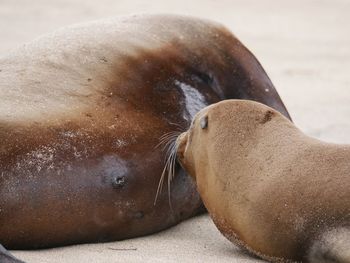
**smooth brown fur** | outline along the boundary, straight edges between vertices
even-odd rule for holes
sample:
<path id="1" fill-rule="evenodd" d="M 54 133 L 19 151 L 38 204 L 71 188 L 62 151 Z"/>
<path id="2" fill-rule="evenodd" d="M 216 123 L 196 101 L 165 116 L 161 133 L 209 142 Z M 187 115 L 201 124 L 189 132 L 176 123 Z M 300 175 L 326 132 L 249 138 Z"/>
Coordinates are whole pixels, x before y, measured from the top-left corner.
<path id="1" fill-rule="evenodd" d="M 264 105 L 252 101 L 228 100 L 207 107 L 197 114 L 188 132 L 182 134 L 178 139 L 178 156 L 181 164 L 196 181 L 198 191 L 215 224 L 228 239 L 244 247 L 255 254 L 273 262 L 319 262 L 315 258 L 324 258 L 331 254 L 334 261 L 325 260 L 321 262 L 350 262 L 350 176 L 350 146 L 323 142 L 305 135 L 280 113 Z M 199 123 L 204 116 L 208 119 L 207 128 L 202 129 Z M 347 233 L 340 236 L 336 229 L 342 228 Z"/>

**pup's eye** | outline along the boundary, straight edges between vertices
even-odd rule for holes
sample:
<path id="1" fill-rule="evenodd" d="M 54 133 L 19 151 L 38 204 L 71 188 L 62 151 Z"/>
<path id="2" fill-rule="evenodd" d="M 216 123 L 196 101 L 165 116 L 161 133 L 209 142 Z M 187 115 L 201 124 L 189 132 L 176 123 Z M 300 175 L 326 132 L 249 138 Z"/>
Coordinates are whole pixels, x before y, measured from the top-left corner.
<path id="1" fill-rule="evenodd" d="M 206 129 L 208 125 L 208 116 L 203 116 L 200 120 L 200 125 L 202 129 Z"/>

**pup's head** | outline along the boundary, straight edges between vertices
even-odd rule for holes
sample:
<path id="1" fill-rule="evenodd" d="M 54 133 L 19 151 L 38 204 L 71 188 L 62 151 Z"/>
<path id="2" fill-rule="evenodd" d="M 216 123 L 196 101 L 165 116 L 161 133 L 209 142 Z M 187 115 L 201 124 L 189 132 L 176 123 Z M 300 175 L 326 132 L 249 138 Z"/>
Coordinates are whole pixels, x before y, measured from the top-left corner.
<path id="1" fill-rule="evenodd" d="M 221 165 L 222 162 L 231 161 L 249 147 L 253 146 L 255 142 L 259 137 L 260 128 L 277 116 L 287 120 L 279 113 L 273 109 L 260 103 L 244 100 L 226 100 L 206 107 L 196 114 L 189 129 L 178 137 L 177 142 L 177 157 L 180 163 L 187 172 L 196 180 L 197 176 L 203 176 L 207 170 Z"/>

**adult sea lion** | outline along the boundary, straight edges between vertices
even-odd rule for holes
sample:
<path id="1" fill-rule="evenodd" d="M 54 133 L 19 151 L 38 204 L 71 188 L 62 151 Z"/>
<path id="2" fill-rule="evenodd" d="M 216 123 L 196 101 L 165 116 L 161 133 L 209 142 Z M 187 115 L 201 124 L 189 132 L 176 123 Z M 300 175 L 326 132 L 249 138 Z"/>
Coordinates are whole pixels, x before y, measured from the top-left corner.
<path id="1" fill-rule="evenodd" d="M 177 169 L 170 193 L 172 210 L 168 204 L 168 194 L 164 191 L 159 193 L 156 205 L 154 202 L 158 184 L 164 165 L 164 153 L 161 147 L 155 148 L 161 136 L 177 129 L 186 130 L 196 112 L 209 104 L 230 98 L 240 98 L 256 100 L 271 106 L 288 116 L 287 111 L 267 75 L 255 57 L 223 26 L 206 20 L 172 15 L 139 15 L 103 20 L 69 27 L 40 38 L 13 51 L 0 59 L 0 241 L 6 248 L 19 249 L 44 248 L 78 243 L 117 240 L 153 233 L 162 230 L 198 213 L 202 204 L 194 185 L 181 168 Z"/>
<path id="2" fill-rule="evenodd" d="M 207 107 L 197 114 L 189 130 L 177 138 L 177 152 L 180 163 L 196 182 L 199 193 L 216 226 L 231 241 L 242 246 L 257 255 L 272 262 L 333 262 L 350 263 L 350 146 L 327 143 L 307 136 L 294 126 L 291 121 L 278 112 L 262 104 L 251 101 L 227 100 Z"/>

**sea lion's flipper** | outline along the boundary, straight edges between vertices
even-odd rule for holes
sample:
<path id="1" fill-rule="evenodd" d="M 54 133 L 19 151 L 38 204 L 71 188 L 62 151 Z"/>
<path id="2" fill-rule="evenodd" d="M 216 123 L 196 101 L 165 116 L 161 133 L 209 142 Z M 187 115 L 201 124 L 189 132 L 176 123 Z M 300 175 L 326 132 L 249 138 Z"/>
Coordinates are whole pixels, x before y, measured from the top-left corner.
<path id="1" fill-rule="evenodd" d="M 24 263 L 26 262 L 17 259 L 9 252 L 0 244 L 0 262 L 3 263 Z"/>
<path id="2" fill-rule="evenodd" d="M 309 254 L 309 262 L 314 263 L 350 263 L 350 228 L 346 228 L 342 227 L 342 228 L 335 229 L 326 232 L 317 239 L 311 247 Z"/>

